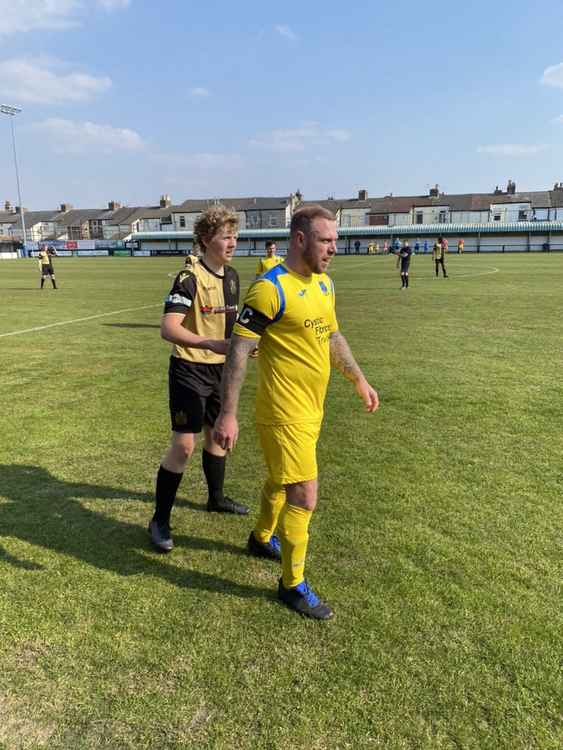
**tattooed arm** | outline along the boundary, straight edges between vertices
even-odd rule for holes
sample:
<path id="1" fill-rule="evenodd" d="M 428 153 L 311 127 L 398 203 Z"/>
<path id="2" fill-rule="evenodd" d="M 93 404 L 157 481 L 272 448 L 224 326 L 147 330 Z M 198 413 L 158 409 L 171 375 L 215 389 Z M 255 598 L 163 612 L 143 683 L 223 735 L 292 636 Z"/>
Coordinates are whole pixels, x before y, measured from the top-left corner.
<path id="1" fill-rule="evenodd" d="M 361 369 L 356 362 L 345 338 L 338 330 L 330 336 L 330 355 L 331 365 L 336 369 L 343 374 L 345 378 L 354 383 L 356 391 L 363 401 L 368 412 L 372 413 L 379 407 L 379 400 L 377 392 L 370 386 L 365 377 Z"/>
<path id="2" fill-rule="evenodd" d="M 238 429 L 237 412 L 240 393 L 246 374 L 248 356 L 256 347 L 257 339 L 244 337 L 233 333 L 223 369 L 221 391 L 222 389 L 221 411 L 214 425 L 213 438 L 224 450 L 233 450 L 238 437 Z"/>

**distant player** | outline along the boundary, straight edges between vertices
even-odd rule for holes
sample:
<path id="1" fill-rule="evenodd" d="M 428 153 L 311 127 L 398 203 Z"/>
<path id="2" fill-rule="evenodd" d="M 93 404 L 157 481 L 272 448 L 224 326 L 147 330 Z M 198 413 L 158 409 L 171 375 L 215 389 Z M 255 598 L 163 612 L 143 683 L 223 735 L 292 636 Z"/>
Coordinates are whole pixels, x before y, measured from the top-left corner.
<path id="1" fill-rule="evenodd" d="M 433 247 L 432 256 L 435 263 L 435 276 L 438 277 L 439 275 L 439 267 L 441 266 L 444 279 L 448 277 L 446 271 L 445 264 L 445 260 L 446 246 L 444 245 L 444 241 L 442 237 L 438 237 Z"/>
<path id="2" fill-rule="evenodd" d="M 39 252 L 39 266 L 41 273 L 40 289 L 43 289 L 46 277 L 50 277 L 54 289 L 57 289 L 54 270 L 52 262 L 52 257 L 57 255 L 55 249 L 51 246 L 46 247 L 44 245 Z"/>
<path id="3" fill-rule="evenodd" d="M 274 241 L 268 240 L 265 244 L 266 257 L 258 259 L 256 270 L 256 278 L 257 278 L 275 266 L 282 262 L 282 258 L 278 257 L 276 254 L 277 247 Z"/>
<path id="4" fill-rule="evenodd" d="M 170 515 L 185 468 L 195 448 L 196 436 L 203 431 L 204 437 L 202 464 L 208 487 L 207 511 L 246 515 L 249 509 L 226 496 L 223 491 L 226 463 L 226 451 L 212 439 L 212 429 L 220 409 L 220 384 L 224 361 L 237 311 L 239 295 L 239 280 L 237 272 L 229 265 L 237 244 L 238 222 L 236 214 L 218 204 L 203 213 L 195 223 L 194 234 L 204 251 L 193 267 L 179 273 L 166 300 L 161 325 L 161 337 L 174 344 L 169 369 L 169 400 L 172 433 L 171 441 L 158 470 L 156 484 L 156 508 L 148 529 L 152 542 L 159 551 L 168 552 L 174 548 L 170 530 Z"/>
<path id="5" fill-rule="evenodd" d="M 399 252 L 398 257 L 398 261 L 400 269 L 401 281 L 401 290 L 409 288 L 409 269 L 412 256 L 412 250 L 407 239 L 403 245 L 403 246 Z"/>

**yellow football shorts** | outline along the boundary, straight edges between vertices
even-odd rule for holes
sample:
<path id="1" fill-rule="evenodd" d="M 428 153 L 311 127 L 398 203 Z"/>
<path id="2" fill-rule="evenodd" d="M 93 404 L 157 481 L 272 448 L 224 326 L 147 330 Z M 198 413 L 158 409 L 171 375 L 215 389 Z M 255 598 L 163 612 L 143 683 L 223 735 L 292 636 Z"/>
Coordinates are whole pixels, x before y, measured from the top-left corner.
<path id="1" fill-rule="evenodd" d="M 316 445 L 320 434 L 321 422 L 280 425 L 266 425 L 258 424 L 257 429 L 270 480 L 278 485 L 286 485 L 315 479 L 318 474 L 316 456 Z"/>

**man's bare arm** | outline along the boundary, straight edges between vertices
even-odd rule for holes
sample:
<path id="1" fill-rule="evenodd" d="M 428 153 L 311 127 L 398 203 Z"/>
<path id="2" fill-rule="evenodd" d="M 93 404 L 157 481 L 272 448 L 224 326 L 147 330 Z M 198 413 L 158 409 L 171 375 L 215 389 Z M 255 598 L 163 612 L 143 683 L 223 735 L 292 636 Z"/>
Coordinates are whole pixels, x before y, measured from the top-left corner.
<path id="1" fill-rule="evenodd" d="M 343 376 L 355 385 L 356 391 L 364 403 L 368 412 L 374 412 L 379 406 L 379 398 L 377 392 L 367 381 L 361 369 L 355 360 L 348 344 L 344 336 L 338 331 L 330 335 L 330 355 L 331 365 L 336 369 L 343 374 Z"/>
<path id="2" fill-rule="evenodd" d="M 253 338 L 248 338 L 234 334 L 231 338 L 223 370 L 222 381 L 222 399 L 221 412 L 224 414 L 232 414 L 236 415 L 237 411 L 241 388 L 245 378 L 247 366 L 248 356 L 256 347 L 257 340 Z"/>
<path id="3" fill-rule="evenodd" d="M 356 362 L 345 337 L 338 331 L 330 335 L 330 360 L 332 366 L 344 375 L 344 377 L 354 383 L 364 377 L 360 368 Z"/>
<path id="4" fill-rule="evenodd" d="M 251 352 L 255 349 L 257 340 L 232 334 L 223 370 L 221 390 L 222 390 L 221 411 L 214 425 L 213 438 L 222 448 L 229 451 L 233 449 L 237 441 L 238 433 L 237 411 L 241 388 L 245 378 L 248 358 Z"/>
<path id="5" fill-rule="evenodd" d="M 161 337 L 165 340 L 178 345 L 193 348 L 210 350 L 218 354 L 225 354 L 228 347 L 228 340 L 224 339 L 216 340 L 201 336 L 186 328 L 182 324 L 185 318 L 185 314 L 181 313 L 166 313 L 162 316 L 161 323 Z"/>

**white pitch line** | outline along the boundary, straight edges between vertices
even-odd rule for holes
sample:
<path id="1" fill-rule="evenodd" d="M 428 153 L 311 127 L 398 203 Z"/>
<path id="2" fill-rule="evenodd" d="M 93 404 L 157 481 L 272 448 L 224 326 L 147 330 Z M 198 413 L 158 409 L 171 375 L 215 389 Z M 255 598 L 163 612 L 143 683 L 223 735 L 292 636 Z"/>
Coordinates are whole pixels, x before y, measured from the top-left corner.
<path id="1" fill-rule="evenodd" d="M 458 279 L 463 278 L 476 277 L 486 275 L 491 275 L 495 273 L 499 272 L 500 269 L 495 267 L 488 267 L 493 270 L 491 270 L 474 273 L 466 274 L 456 274 L 451 278 Z M 369 259 L 355 264 L 354 268 L 372 263 L 374 259 Z M 417 276 L 417 281 L 425 279 L 434 278 L 434 276 Z M 410 270 L 416 272 L 417 267 L 418 263 L 416 265 L 412 266 Z M 421 257 L 430 257 L 430 253 L 426 256 Z M 329 268 L 329 276 L 330 274 L 330 266 Z M 420 256 L 414 256 L 417 258 Z"/>
<path id="2" fill-rule="evenodd" d="M 495 267 L 489 267 L 493 270 L 484 271 L 476 273 L 468 274 L 455 274 L 449 278 L 455 279 L 475 277 L 486 275 L 491 275 L 500 271 L 501 270 Z M 435 276 L 417 276 L 417 280 L 428 280 L 431 278 L 435 278 Z"/>
<path id="3" fill-rule="evenodd" d="M 40 331 L 54 327 L 68 325 L 76 323 L 88 321 L 104 317 L 156 307 L 160 307 L 161 303 L 132 308 L 129 308 L 85 317 L 71 320 L 58 322 L 32 328 L 0 334 L 0 338 L 25 334 Z"/>

